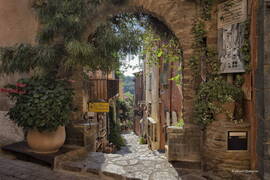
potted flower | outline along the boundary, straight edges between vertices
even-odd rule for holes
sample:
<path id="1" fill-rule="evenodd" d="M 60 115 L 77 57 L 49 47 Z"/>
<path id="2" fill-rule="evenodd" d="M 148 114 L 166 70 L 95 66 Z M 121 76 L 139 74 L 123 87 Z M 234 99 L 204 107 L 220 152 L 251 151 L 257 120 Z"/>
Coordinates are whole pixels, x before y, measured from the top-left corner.
<path id="1" fill-rule="evenodd" d="M 55 77 L 50 77 L 34 77 L 19 80 L 16 85 L 7 85 L 6 87 L 10 89 L 9 94 L 11 99 L 15 100 L 15 105 L 9 110 L 8 114 L 11 120 L 15 121 L 18 126 L 23 127 L 27 132 L 27 143 L 34 152 L 41 153 L 50 153 L 57 152 L 59 148 L 63 145 L 66 137 L 65 130 L 65 125 L 69 122 L 70 114 L 74 109 L 72 105 L 73 90 L 71 89 L 68 81 L 62 80 L 56 80 Z"/>
<path id="2" fill-rule="evenodd" d="M 198 94 L 195 105 L 195 118 L 199 124 L 205 126 L 210 123 L 214 120 L 232 120 L 235 108 L 235 103 L 241 101 L 243 97 L 243 93 L 241 89 L 242 88 L 236 87 L 236 86 L 225 81 L 219 78 L 217 79 L 211 80 L 207 82 L 202 83 L 199 88 Z"/>

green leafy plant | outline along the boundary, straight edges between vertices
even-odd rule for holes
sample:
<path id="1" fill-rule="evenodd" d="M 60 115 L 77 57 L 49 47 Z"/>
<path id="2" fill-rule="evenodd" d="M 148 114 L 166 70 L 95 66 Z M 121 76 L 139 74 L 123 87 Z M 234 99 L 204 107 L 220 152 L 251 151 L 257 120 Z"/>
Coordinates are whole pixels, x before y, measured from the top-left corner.
<path id="1" fill-rule="evenodd" d="M 216 78 L 216 79 L 201 83 L 199 87 L 197 97 L 195 101 L 195 107 L 194 116 L 195 120 L 200 126 L 204 128 L 205 127 L 214 120 L 213 114 L 222 111 L 221 105 L 228 102 L 241 102 L 243 98 L 243 93 L 241 89 L 232 84 L 230 84 L 223 80 L 219 78 Z"/>
<path id="2" fill-rule="evenodd" d="M 106 23 L 100 24 L 94 33 L 89 34 L 88 40 L 84 37 L 87 26 L 91 24 L 91 19 L 99 6 L 103 3 L 110 3 L 114 5 L 120 5 L 126 1 L 124 0 L 41 0 L 36 0 L 33 4 L 34 9 L 36 10 L 42 27 L 38 35 L 38 45 L 33 46 L 26 44 L 21 44 L 11 47 L 1 48 L 1 63 L 0 70 L 5 73 L 24 72 L 28 72 L 34 69 L 40 69 L 44 72 L 52 71 L 56 73 L 60 70 L 63 71 L 72 72 L 72 69 L 78 65 L 83 66 L 89 70 L 96 70 L 111 71 L 119 68 L 120 64 L 120 60 L 128 54 L 135 54 L 140 50 L 142 38 L 142 31 L 138 28 L 136 20 L 132 14 L 126 13 L 121 14 L 109 19 Z"/>
<path id="3" fill-rule="evenodd" d="M 214 2 L 214 0 L 200 0 L 201 6 L 201 15 L 204 20 L 208 20 L 211 19 L 211 13 Z"/>
<path id="4" fill-rule="evenodd" d="M 208 48 L 206 25 L 207 27 L 207 21 L 211 19 L 211 13 L 213 4 L 216 3 L 214 0 L 200 0 L 200 7 L 201 13 L 199 17 L 195 17 L 193 25 L 191 32 L 193 36 L 193 41 L 192 45 L 193 53 L 189 62 L 190 67 L 194 73 L 195 87 L 199 86 L 196 90 L 196 99 L 194 105 L 194 118 L 197 123 L 203 128 L 204 128 L 210 123 L 214 120 L 213 114 L 218 112 L 223 111 L 222 104 L 229 102 L 236 102 L 237 107 L 234 113 L 234 118 L 241 119 L 243 118 L 243 111 L 242 107 L 243 93 L 241 89 L 242 85 L 244 81 L 242 75 L 237 75 L 234 84 L 230 84 L 223 80 L 221 74 L 219 74 L 220 68 L 220 62 L 217 54 L 217 50 L 212 48 Z M 246 71 L 248 71 L 250 67 L 250 53 L 249 30 L 248 21 L 240 25 L 245 27 L 244 36 L 244 40 L 242 43 L 241 54 L 241 58 L 244 62 Z M 233 4 L 228 1 L 224 6 L 225 10 L 229 12 L 230 8 Z"/>
<path id="5" fill-rule="evenodd" d="M 205 59 L 207 49 L 205 40 L 206 34 L 205 25 L 204 21 L 198 18 L 196 18 L 195 20 L 194 18 L 193 25 L 191 31 L 191 32 L 193 36 L 193 42 L 192 44 L 193 54 L 190 60 L 189 61 L 189 66 L 192 68 L 193 72 L 196 76 L 199 74 L 200 70 L 200 64 L 203 59 Z"/>
<path id="6" fill-rule="evenodd" d="M 153 29 L 149 28 L 147 32 L 144 33 L 143 42 L 144 47 L 143 52 L 143 54 L 147 57 L 145 62 L 151 66 L 154 65 L 158 65 L 161 63 L 166 64 L 173 64 L 173 68 L 178 72 L 174 76 L 169 79 L 174 81 L 179 85 L 181 84 L 182 76 L 181 72 L 182 68 L 183 52 L 178 40 L 174 37 L 172 35 L 168 36 L 163 36 L 156 34 L 155 34 Z"/>
<path id="7" fill-rule="evenodd" d="M 184 127 L 184 121 L 182 117 L 178 120 L 178 121 L 176 125 L 178 127 Z"/>
<path id="8" fill-rule="evenodd" d="M 139 143 L 142 144 L 147 144 L 146 140 L 144 139 L 146 138 L 140 137 L 139 139 Z"/>
<path id="9" fill-rule="evenodd" d="M 26 79 L 22 79 L 18 81 L 20 83 L 24 85 L 20 87 L 14 85 L 7 85 L 6 88 L 13 89 L 9 94 L 12 99 L 16 101 L 14 106 L 9 110 L 8 114 L 11 120 L 13 120 L 17 125 L 26 129 L 36 129 L 40 131 L 51 131 L 55 130 L 59 126 L 63 126 L 69 123 L 71 112 L 75 110 L 72 104 L 73 98 L 73 91 L 70 87 L 69 81 L 63 80 L 56 80 L 55 77 L 33 77 Z"/>
<path id="10" fill-rule="evenodd" d="M 110 129 L 108 138 L 109 142 L 113 143 L 115 145 L 118 150 L 123 146 L 125 146 L 126 143 L 124 139 L 121 135 L 121 131 L 120 124 L 119 126 L 116 122 L 115 123 L 111 117 L 110 119 Z M 111 110 L 110 113 L 112 114 Z"/>
<path id="11" fill-rule="evenodd" d="M 249 39 L 250 35 L 250 20 L 248 20 L 242 24 L 244 27 L 244 36 L 242 46 L 240 50 L 241 54 L 241 59 L 243 60 L 245 68 L 246 71 L 249 72 L 251 68 L 250 65 L 251 56 L 250 53 L 250 43 Z"/>
<path id="12" fill-rule="evenodd" d="M 207 79 L 212 78 L 218 75 L 220 64 L 217 54 L 217 52 L 215 49 L 207 47 L 206 37 L 207 33 L 204 20 L 200 18 L 195 18 L 193 22 L 192 30 L 191 32 L 193 36 L 193 45 L 192 43 L 193 54 L 189 61 L 189 64 L 195 76 L 193 77 L 198 77 L 198 76 L 202 71 L 204 72 Z"/>
<path id="13" fill-rule="evenodd" d="M 114 124 L 111 128 L 110 131 L 110 133 L 108 137 L 109 142 L 113 143 L 116 147 L 119 150 L 123 145 L 124 147 L 126 143 L 123 137 L 122 137 L 120 132 L 121 132 L 119 125 Z"/>
<path id="14" fill-rule="evenodd" d="M 133 95 L 130 94 L 130 97 L 126 95 L 130 93 L 125 93 L 125 97 L 124 99 L 118 98 L 116 102 L 116 106 L 119 113 L 118 114 L 118 118 L 119 118 L 121 122 L 130 120 L 131 118 L 132 120 L 133 108 Z"/>

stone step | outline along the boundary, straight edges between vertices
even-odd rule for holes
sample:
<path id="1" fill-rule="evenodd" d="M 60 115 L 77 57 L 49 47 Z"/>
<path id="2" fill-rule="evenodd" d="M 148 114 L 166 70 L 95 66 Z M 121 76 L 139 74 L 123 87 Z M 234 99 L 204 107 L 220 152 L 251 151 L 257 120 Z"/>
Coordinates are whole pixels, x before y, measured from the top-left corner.
<path id="1" fill-rule="evenodd" d="M 59 151 L 55 153 L 43 154 L 36 153 L 34 152 L 30 149 L 25 141 L 20 142 L 16 143 L 15 143 L 1 147 L 4 152 L 7 152 L 15 156 L 16 158 L 17 159 L 30 162 L 35 163 L 42 165 L 47 166 L 54 168 L 55 160 L 58 157 L 67 153 L 75 150 L 79 148 L 78 147 L 72 146 L 63 146 L 63 147 L 59 149 Z"/>
<path id="2" fill-rule="evenodd" d="M 184 160 L 180 161 L 170 161 L 172 165 L 176 168 L 192 169 L 201 170 L 201 161 L 187 160 Z"/>

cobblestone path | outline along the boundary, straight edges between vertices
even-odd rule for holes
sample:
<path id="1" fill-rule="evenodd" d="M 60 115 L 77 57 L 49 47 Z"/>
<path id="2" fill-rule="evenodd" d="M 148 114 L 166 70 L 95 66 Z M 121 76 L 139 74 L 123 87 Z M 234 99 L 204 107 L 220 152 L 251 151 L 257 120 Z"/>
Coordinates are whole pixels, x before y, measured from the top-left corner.
<path id="1" fill-rule="evenodd" d="M 102 179 L 113 179 L 117 180 L 128 179 L 158 180 L 177 180 L 181 179 L 176 171 L 172 166 L 167 160 L 164 154 L 156 151 L 150 151 L 146 145 L 140 145 L 139 142 L 138 137 L 132 133 L 128 134 L 123 134 L 123 136 L 127 142 L 126 146 L 121 148 L 121 150 L 114 154 L 93 153 L 89 153 L 87 158 L 79 161 L 71 162 L 64 162 L 61 167 L 65 170 L 74 171 L 78 173 L 93 173 Z"/>
<path id="2" fill-rule="evenodd" d="M 13 160 L 7 159 L 0 157 L 0 180 L 85 180 L 90 178 L 82 177 L 77 175 L 73 175 L 65 173 L 59 172 L 55 172 L 48 168 L 35 164 L 27 162 L 17 160 Z"/>

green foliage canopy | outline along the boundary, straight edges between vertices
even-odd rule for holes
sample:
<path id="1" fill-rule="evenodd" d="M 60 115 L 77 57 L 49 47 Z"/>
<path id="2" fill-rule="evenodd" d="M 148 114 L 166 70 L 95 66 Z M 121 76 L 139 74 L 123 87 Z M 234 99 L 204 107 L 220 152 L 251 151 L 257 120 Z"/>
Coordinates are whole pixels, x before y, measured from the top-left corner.
<path id="1" fill-rule="evenodd" d="M 91 70 L 96 70 L 111 71 L 119 68 L 120 64 L 119 60 L 128 54 L 134 54 L 138 52 L 141 46 L 141 36 L 142 32 L 138 29 L 135 22 L 136 20 L 132 15 L 127 13 L 118 15 L 110 19 L 105 23 L 99 26 L 94 34 L 90 35 L 88 41 L 82 38 L 87 26 L 91 21 L 96 10 L 100 4 L 105 2 L 119 5 L 125 0 L 105 0 L 103 1 L 95 0 L 35 0 L 33 6 L 37 11 L 42 27 L 37 37 L 39 45 L 33 46 L 26 44 L 22 44 L 12 47 L 0 48 L 1 60 L 1 65 L 0 70 L 5 73 L 24 72 L 29 72 L 34 69 L 40 69 L 44 72 L 52 72 L 56 73 L 60 70 L 71 71 L 75 65 L 80 65 Z"/>

